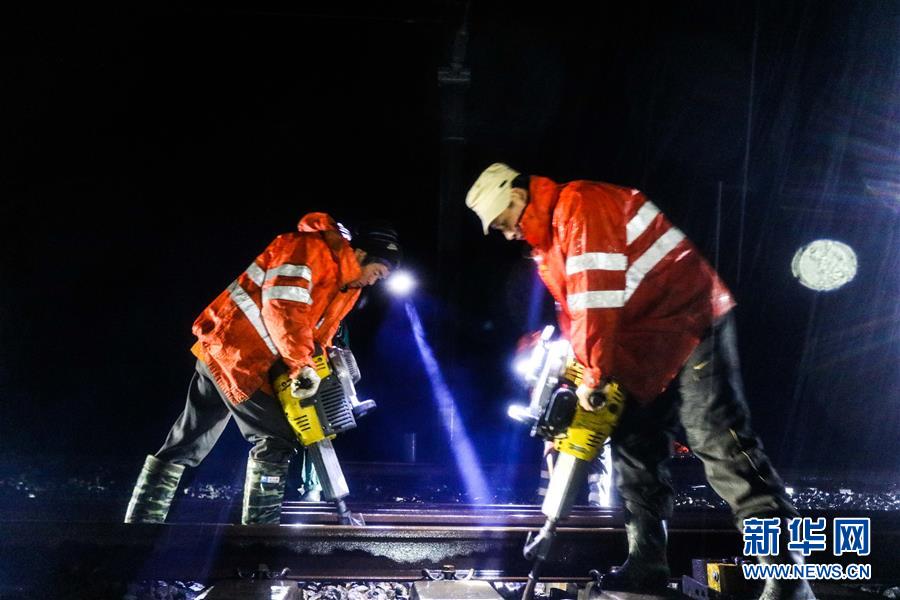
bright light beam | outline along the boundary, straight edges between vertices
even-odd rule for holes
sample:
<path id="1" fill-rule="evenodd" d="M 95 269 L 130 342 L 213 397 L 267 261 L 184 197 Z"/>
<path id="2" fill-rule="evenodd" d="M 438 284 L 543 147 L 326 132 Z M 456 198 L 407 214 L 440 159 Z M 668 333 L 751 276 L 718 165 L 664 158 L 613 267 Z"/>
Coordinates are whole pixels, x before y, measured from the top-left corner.
<path id="1" fill-rule="evenodd" d="M 433 395 L 449 440 L 459 474 L 467 493 L 474 503 L 488 503 L 490 499 L 488 486 L 476 453 L 464 427 L 454 431 L 453 423 L 462 423 L 455 399 L 446 384 L 439 365 L 428 343 L 418 314 L 411 302 L 407 301 L 404 306 L 414 334 L 415 340 L 432 388 Z"/>
<path id="2" fill-rule="evenodd" d="M 417 283 L 413 276 L 408 271 L 398 271 L 388 277 L 386 281 L 386 285 L 389 292 L 393 295 L 400 297 L 409 295 L 415 288 Z"/>

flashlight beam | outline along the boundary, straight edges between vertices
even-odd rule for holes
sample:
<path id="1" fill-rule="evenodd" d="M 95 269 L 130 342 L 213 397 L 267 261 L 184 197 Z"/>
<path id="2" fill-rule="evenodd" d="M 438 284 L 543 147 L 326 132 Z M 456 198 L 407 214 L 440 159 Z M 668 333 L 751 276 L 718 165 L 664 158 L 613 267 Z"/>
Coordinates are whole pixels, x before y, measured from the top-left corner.
<path id="1" fill-rule="evenodd" d="M 456 402 L 444 379 L 441 369 L 426 338 L 425 333 L 417 312 L 411 302 L 405 302 L 405 309 L 414 334 L 415 340 L 431 384 L 433 395 L 442 418 L 442 423 L 447 434 L 459 474 L 470 497 L 475 503 L 485 503 L 489 501 L 489 489 L 477 455 L 464 427 L 460 427 L 457 433 L 453 431 L 452 423 L 462 423 Z"/>

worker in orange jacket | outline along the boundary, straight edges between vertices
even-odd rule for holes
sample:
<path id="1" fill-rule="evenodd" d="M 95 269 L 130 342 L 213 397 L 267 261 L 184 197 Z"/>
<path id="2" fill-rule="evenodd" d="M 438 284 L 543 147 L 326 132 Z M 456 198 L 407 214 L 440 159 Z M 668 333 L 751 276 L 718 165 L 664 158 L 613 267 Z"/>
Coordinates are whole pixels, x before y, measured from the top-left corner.
<path id="1" fill-rule="evenodd" d="M 297 231 L 278 236 L 196 319 L 192 329 L 198 340 L 191 351 L 198 357 L 184 409 L 160 450 L 146 458 L 126 513 L 125 522 L 163 522 L 185 467 L 196 466 L 206 457 L 233 416 L 245 439 L 253 444 L 248 458 L 242 518 L 242 523 L 278 523 L 289 461 L 297 446 L 296 437 L 271 389 L 272 370 L 285 370 L 294 383 L 294 396 L 300 400 L 315 395 L 320 380 L 312 364 L 315 347 L 328 348 L 342 320 L 358 300 L 361 289 L 386 277 L 402 257 L 396 233 L 386 222 L 362 226 L 351 240 L 326 213 L 310 213 L 300 220 Z"/>
<path id="2" fill-rule="evenodd" d="M 467 194 L 466 203 L 479 217 L 485 234 L 495 228 L 509 240 L 523 240 L 531 246 L 540 276 L 557 303 L 560 326 L 586 373 L 577 393 L 581 407 L 593 411 L 592 396 L 614 379 L 629 393 L 629 402 L 612 437 L 613 469 L 626 510 L 629 556 L 624 565 L 603 578 L 603 589 L 657 593 L 663 590 L 670 574 L 666 556 L 666 526 L 673 508 L 673 492 L 665 462 L 671 452 L 674 428 L 680 418 L 692 450 L 702 461 L 712 488 L 731 506 L 739 527 L 749 517 L 791 518 L 797 514 L 750 424 L 739 366 L 732 308 L 736 305 L 729 290 L 687 237 L 640 191 L 599 182 L 577 181 L 561 184 L 544 177 L 523 175 L 506 165 L 496 162 L 483 172 Z M 814 597 L 806 581 L 769 580 L 763 598 L 801 600 Z M 675 378 L 681 400 L 675 403 L 657 399 Z M 781 556 L 764 559 L 798 563 L 802 556 L 784 551 Z"/>

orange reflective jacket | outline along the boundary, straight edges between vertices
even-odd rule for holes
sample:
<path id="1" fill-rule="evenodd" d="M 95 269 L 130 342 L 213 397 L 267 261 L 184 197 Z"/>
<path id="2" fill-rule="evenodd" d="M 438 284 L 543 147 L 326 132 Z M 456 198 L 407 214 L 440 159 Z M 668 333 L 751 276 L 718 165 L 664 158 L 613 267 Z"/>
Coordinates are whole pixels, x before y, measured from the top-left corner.
<path id="1" fill-rule="evenodd" d="M 586 368 L 585 383 L 595 387 L 603 377 L 614 378 L 640 400 L 649 401 L 662 392 L 679 371 L 708 328 L 736 304 L 727 288 L 695 247 L 640 191 L 602 183 L 578 181 L 560 185 L 545 177 L 531 177 L 529 202 L 519 223 L 524 236 L 534 250 L 540 276 L 560 307 L 559 321 L 563 334 L 570 340 L 577 358 Z"/>
<path id="2" fill-rule="evenodd" d="M 195 320 L 192 330 L 199 340 L 195 352 L 208 366 L 220 389 L 237 405 L 259 389 L 268 387 L 268 371 L 276 360 L 283 360 L 292 378 L 305 366 L 310 365 L 315 342 L 327 348 L 340 323 L 358 299 L 360 289 L 345 289 L 346 284 L 360 276 L 361 271 L 353 250 L 339 232 L 333 219 L 325 213 L 312 213 L 303 217 L 298 225 L 298 232 L 280 235 Z"/>

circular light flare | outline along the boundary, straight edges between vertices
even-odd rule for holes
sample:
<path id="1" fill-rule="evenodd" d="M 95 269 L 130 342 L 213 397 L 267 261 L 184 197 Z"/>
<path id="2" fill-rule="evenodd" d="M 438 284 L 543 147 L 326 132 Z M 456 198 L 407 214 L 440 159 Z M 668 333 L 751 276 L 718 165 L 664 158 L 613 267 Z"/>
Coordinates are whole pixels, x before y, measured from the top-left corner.
<path id="1" fill-rule="evenodd" d="M 850 246 L 838 241 L 820 238 L 798 249 L 793 258 L 791 265 L 792 272 L 801 284 L 810 289 L 817 291 L 830 291 L 838 289 L 853 280 L 856 275 L 858 264 L 856 254 Z"/>
<path id="2" fill-rule="evenodd" d="M 512 370 L 518 375 L 522 377 L 526 377 L 530 370 L 530 366 L 531 362 L 528 357 L 522 357 L 515 359 L 512 363 Z"/>
<path id="3" fill-rule="evenodd" d="M 388 277 L 386 281 L 386 285 L 389 292 L 393 295 L 402 297 L 410 294 L 415 288 L 417 283 L 414 277 L 407 271 L 397 271 Z"/>

